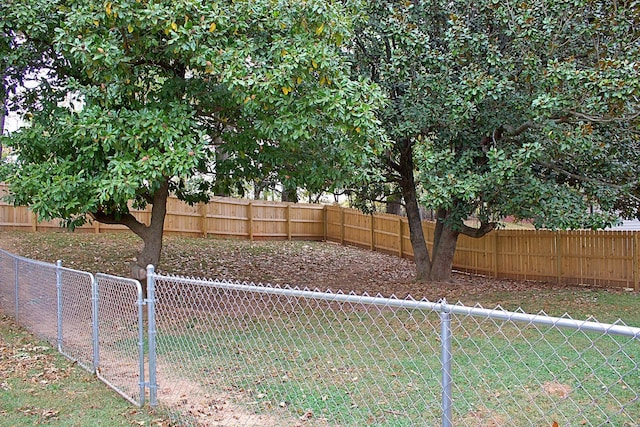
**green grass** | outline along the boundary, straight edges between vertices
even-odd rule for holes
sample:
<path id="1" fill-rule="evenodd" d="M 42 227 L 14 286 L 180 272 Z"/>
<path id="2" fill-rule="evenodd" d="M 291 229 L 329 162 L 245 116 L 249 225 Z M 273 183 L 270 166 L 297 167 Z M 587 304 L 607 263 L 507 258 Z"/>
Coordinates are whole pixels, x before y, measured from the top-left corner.
<path id="1" fill-rule="evenodd" d="M 158 334 L 158 358 L 171 365 L 184 360 L 182 374 L 194 380 L 214 380 L 220 389 L 235 388 L 243 391 L 247 400 L 257 401 L 256 409 L 264 408 L 289 413 L 289 418 L 296 418 L 309 411 L 317 418 L 327 418 L 331 424 L 336 422 L 342 425 L 413 425 L 417 423 L 438 423 L 437 398 L 438 379 L 431 374 L 439 369 L 439 359 L 431 348 L 437 345 L 435 335 L 428 337 L 429 342 L 418 343 L 406 341 L 402 334 L 394 338 L 372 328 L 371 317 L 349 313 L 350 320 L 345 323 L 345 315 L 328 311 L 319 314 L 307 310 L 295 313 L 295 320 L 287 313 L 272 313 L 268 319 L 240 319 L 241 327 L 217 327 L 219 319 L 199 319 L 200 327 L 183 334 Z M 208 377 L 207 372 L 216 372 L 215 378 Z M 388 362 L 384 359 L 391 356 L 396 359 Z M 412 371 L 420 378 L 412 378 Z M 389 319 L 399 323 L 399 318 Z"/>
<path id="2" fill-rule="evenodd" d="M 391 426 L 440 424 L 440 361 L 437 314 L 388 310 L 375 315 L 367 311 L 346 313 L 327 310 L 296 310 L 290 313 L 271 311 L 269 317 L 242 318 L 230 325 L 215 317 L 189 318 L 188 325 L 198 325 L 187 332 L 176 322 L 167 330 L 159 319 L 158 358 L 169 364 L 181 361 L 181 375 L 199 381 L 205 378 L 217 389 L 242 389 L 245 403 L 254 401 L 253 410 L 277 411 L 294 419 L 309 411 L 332 424 L 348 426 L 372 425 Z M 636 361 L 640 359 L 640 346 L 628 338 L 606 337 L 595 334 L 503 323 L 483 322 L 468 318 L 457 320 L 453 336 L 454 424 L 466 422 L 477 426 L 480 407 L 488 422 L 513 425 L 552 424 L 555 419 L 562 425 L 598 420 L 606 416 L 615 425 L 625 426 L 640 418 L 640 407 L 633 402 L 640 384 Z M 623 414 L 619 401 L 625 406 Z"/>
<path id="3" fill-rule="evenodd" d="M 309 411 L 314 416 L 305 424 L 328 424 L 400 426 L 440 424 L 439 322 L 436 314 L 386 310 L 379 312 L 337 304 L 324 311 L 311 304 L 290 312 L 290 306 L 280 304 L 268 312 L 261 310 L 260 303 L 246 306 L 259 310 L 235 313 L 237 306 L 227 306 L 225 316 L 194 311 L 202 301 L 187 304 L 176 316 L 160 319 L 159 360 L 168 365 L 171 373 L 203 384 L 209 394 L 229 393 L 251 413 L 273 414 L 294 422 Z M 568 331 L 550 331 L 521 325 L 517 328 L 498 322 L 461 319 L 453 320 L 454 425 L 529 425 L 529 420 L 541 411 L 548 419 L 535 418 L 540 425 L 551 425 L 555 419 L 562 425 L 580 425 L 584 419 L 597 425 L 605 414 L 611 417 L 612 425 L 637 425 L 640 421 L 640 405 L 627 405 L 625 415 L 616 414 L 620 410 L 612 396 L 624 403 L 632 401 L 640 387 L 637 364 L 640 359 L 639 342 Z M 255 242 L 166 237 L 163 269 L 203 277 L 219 277 L 264 282 L 273 277 L 288 278 L 295 284 L 307 285 L 302 280 L 323 281 L 335 290 L 335 283 L 350 283 L 357 292 L 373 285 L 388 295 L 397 292 L 394 285 L 429 292 L 429 287 L 406 282 L 373 282 L 381 269 L 376 260 L 368 261 L 369 252 L 318 243 L 296 242 Z M 536 285 L 510 290 L 508 285 L 474 287 L 472 278 L 446 298 L 451 302 L 459 299 L 469 306 L 478 303 L 490 308 L 498 304 L 507 309 L 561 316 L 568 312 L 573 319 L 593 318 L 610 323 L 620 318 L 628 325 L 640 327 L 640 299 L 638 293 L 597 288 Z M 68 267 L 123 275 L 140 242 L 130 234 L 0 233 L 0 246 L 16 254 L 51 262 L 62 257 Z M 74 418 L 56 414 L 66 414 L 69 396 L 60 405 L 41 403 L 41 390 L 30 402 L 0 406 L 0 410 L 31 418 L 19 422 L 2 416 L 0 425 L 17 425 L 39 421 L 60 425 L 95 425 L 92 420 L 57 424 Z M 109 425 L 130 422 L 129 410 L 146 423 L 153 421 L 118 397 L 124 408 L 95 417 Z M 80 370 L 80 377 L 51 390 L 73 390 L 95 380 Z M 360 284 L 342 270 L 356 269 L 369 280 Z M 344 262 L 362 259 L 366 262 L 341 268 Z M 109 396 L 115 395 L 102 384 L 94 384 Z M 310 264 L 320 264 L 322 275 L 311 269 Z M 29 395 L 33 385 L 28 385 L 21 393 Z M 80 400 L 94 406 L 93 397 Z M 221 302 L 218 293 L 210 303 Z"/>
<path id="4" fill-rule="evenodd" d="M 69 426 L 162 425 L 162 417 L 147 410 L 135 408 L 92 375 L 60 355 L 47 343 L 38 340 L 28 333 L 18 327 L 6 316 L 0 315 L 0 426 L 46 425 Z"/>

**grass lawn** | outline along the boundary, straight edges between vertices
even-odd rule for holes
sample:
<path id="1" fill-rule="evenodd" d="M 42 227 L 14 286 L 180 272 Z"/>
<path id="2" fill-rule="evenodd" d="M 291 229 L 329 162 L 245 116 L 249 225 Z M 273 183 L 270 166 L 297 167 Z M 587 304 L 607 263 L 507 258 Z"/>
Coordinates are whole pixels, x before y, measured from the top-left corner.
<path id="1" fill-rule="evenodd" d="M 46 342 L 39 341 L 33 336 L 17 326 L 6 316 L 0 313 L 0 426 L 52 425 L 59 426 L 162 426 L 168 424 L 161 417 L 150 412 L 146 409 L 138 409 L 122 398 L 89 373 L 62 356 Z"/>
<path id="2" fill-rule="evenodd" d="M 188 312 L 169 322 L 173 329 L 165 329 L 158 343 L 159 358 L 174 373 L 196 382 L 216 366 L 234 368 L 223 373 L 215 370 L 216 385 L 225 390 L 236 390 L 258 413 L 281 413 L 296 420 L 310 411 L 319 419 L 330 414 L 342 424 L 411 425 L 428 413 L 437 421 L 438 377 L 438 344 L 433 331 L 438 319 L 423 319 L 407 332 L 402 330 L 417 314 L 385 312 L 375 320 L 366 316 L 345 320 L 345 316 L 361 316 L 355 312 L 311 311 L 307 306 L 304 316 L 251 319 L 240 316 L 224 321 Z M 190 276 L 279 284 L 390 296 L 438 299 L 492 308 L 498 305 L 507 309 L 561 316 L 567 313 L 576 320 L 591 317 L 610 323 L 620 318 L 627 325 L 640 326 L 640 294 L 621 290 L 502 280 L 456 274 L 451 284 L 413 283 L 413 263 L 393 256 L 321 242 L 258 242 L 166 236 L 160 270 Z M 616 337 L 584 351 L 568 343 L 583 343 L 593 338 L 582 334 L 550 332 L 528 327 L 512 329 L 499 323 L 463 319 L 454 324 L 455 411 L 458 423 L 469 425 L 489 425 L 515 419 L 513 413 L 529 416 L 520 402 L 535 395 L 535 404 L 546 411 L 558 411 L 560 419 L 575 421 L 582 416 L 591 421 L 602 415 L 590 396 L 615 387 L 622 402 L 640 388 L 637 372 L 625 372 L 621 382 L 610 384 L 599 379 L 620 374 L 607 371 L 623 355 L 622 365 L 640 359 L 640 351 L 626 342 L 623 353 L 606 352 L 617 347 Z M 130 233 L 102 234 L 0 232 L 0 248 L 27 257 L 53 263 L 60 258 L 66 267 L 126 276 L 129 264 L 140 247 L 140 241 Z M 86 416 L 112 421 L 103 425 L 167 422 L 133 407 L 88 375 L 62 359 L 56 372 L 71 373 L 54 377 L 53 383 L 69 380 L 74 384 L 50 388 L 76 393 L 87 407 Z M 35 389 L 34 403 L 1 404 L 9 425 L 21 425 L 26 415 L 31 423 L 55 421 L 56 425 L 98 425 L 91 420 L 59 424 L 71 410 L 68 395 L 59 403 L 47 403 L 40 389 L 31 383 L 34 374 L 25 372 L 8 387 L 27 400 Z M 103 390 L 104 394 L 122 406 L 102 415 L 93 415 L 92 408 L 97 398 L 82 398 L 82 391 L 91 384 Z M 32 355 L 58 359 L 45 344 L 31 343 Z M 5 341 L 18 333 L 14 325 L 0 330 Z M 20 362 L 3 351 L 3 365 L 11 366 Z M 413 340 L 411 331 L 424 330 L 430 333 Z M 562 363 L 551 371 L 546 362 L 559 359 Z M 575 399 L 557 403 L 566 391 Z M 115 404 L 99 403 L 95 409 L 110 408 Z M 507 414 L 504 402 L 515 402 Z M 32 372 L 47 372 L 44 366 Z M 640 420 L 640 412 L 631 414 Z M 26 383 L 20 390 L 17 383 Z"/>

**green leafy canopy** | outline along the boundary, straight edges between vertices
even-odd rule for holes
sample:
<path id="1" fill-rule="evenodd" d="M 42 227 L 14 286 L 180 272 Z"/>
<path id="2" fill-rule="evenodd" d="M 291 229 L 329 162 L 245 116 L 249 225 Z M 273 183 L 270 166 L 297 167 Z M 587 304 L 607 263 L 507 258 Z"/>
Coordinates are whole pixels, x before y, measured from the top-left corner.
<path id="1" fill-rule="evenodd" d="M 50 45 L 62 64 L 55 69 L 62 72 L 50 90 L 59 94 L 74 94 L 82 108 L 68 108 L 56 102 L 21 104 L 30 115 L 29 126 L 7 139 L 20 158 L 7 180 L 11 183 L 14 203 L 29 204 L 42 218 L 66 218 L 72 226 L 85 222 L 87 213 L 99 213 L 115 218 L 128 212 L 130 200 L 141 206 L 152 202 L 155 191 L 168 180 L 171 191 L 190 202 L 208 199 L 212 180 L 200 179 L 197 185 L 188 185 L 190 178 L 214 174 L 216 183 L 228 186 L 273 172 L 282 180 L 287 178 L 312 191 L 321 191 L 348 177 L 375 150 L 380 139 L 373 110 L 382 100 L 374 86 L 362 80 L 352 80 L 342 44 L 352 35 L 351 2 L 273 0 L 200 2 L 191 0 L 169 1 L 124 0 L 103 2 L 83 1 L 55 1 L 45 10 L 51 13 Z M 34 20 L 40 19 L 34 2 L 11 3 L 15 15 L 30 14 Z M 12 31 L 28 41 L 32 34 L 28 21 L 14 20 Z"/>
<path id="2" fill-rule="evenodd" d="M 481 1 L 392 1 L 370 2 L 365 12 L 369 21 L 356 29 L 353 45 L 358 74 L 365 75 L 384 88 L 390 102 L 379 118 L 397 148 L 378 160 L 386 178 L 398 181 L 402 146 L 412 149 L 422 205 L 441 212 L 448 226 L 460 230 L 462 222 L 472 214 L 488 225 L 509 215 L 532 220 L 537 226 L 556 228 L 602 227 L 615 221 L 618 215 L 629 217 L 640 215 L 639 155 L 640 81 L 640 6 L 637 1 L 618 2 L 559 0 L 508 1 L 485 0 Z"/>

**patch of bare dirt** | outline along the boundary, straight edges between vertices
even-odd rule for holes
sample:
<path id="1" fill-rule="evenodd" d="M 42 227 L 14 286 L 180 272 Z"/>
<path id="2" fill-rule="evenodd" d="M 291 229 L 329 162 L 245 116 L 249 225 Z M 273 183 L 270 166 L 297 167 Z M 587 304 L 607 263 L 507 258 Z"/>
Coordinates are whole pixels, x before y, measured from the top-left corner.
<path id="1" fill-rule="evenodd" d="M 572 389 L 570 385 L 556 382 L 552 381 L 548 381 L 543 383 L 542 387 L 546 394 L 557 397 L 564 400 L 567 396 L 571 393 Z"/>
<path id="2" fill-rule="evenodd" d="M 494 410 L 481 406 L 467 413 L 462 419 L 464 425 L 471 425 L 481 427 L 499 427 L 507 425 L 509 424 L 505 416 Z"/>
<path id="3" fill-rule="evenodd" d="M 243 400 L 243 396 L 236 396 L 221 393 L 211 394 L 210 390 L 205 391 L 201 384 L 186 379 L 182 376 L 164 376 L 165 385 L 158 389 L 159 402 L 168 407 L 179 408 L 180 416 L 191 424 L 216 427 L 244 426 L 249 427 L 271 427 L 287 425 L 294 426 L 299 424 L 298 420 L 285 420 L 273 415 L 249 413 L 247 409 L 233 403 L 239 399 Z"/>

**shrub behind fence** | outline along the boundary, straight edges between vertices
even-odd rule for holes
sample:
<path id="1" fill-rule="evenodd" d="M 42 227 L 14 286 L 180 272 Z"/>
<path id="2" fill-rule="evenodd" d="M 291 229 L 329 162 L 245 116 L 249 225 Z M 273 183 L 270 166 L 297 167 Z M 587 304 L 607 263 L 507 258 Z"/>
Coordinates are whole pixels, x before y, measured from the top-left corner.
<path id="1" fill-rule="evenodd" d="M 145 401 L 171 413 L 175 421 L 187 425 L 270 426 L 293 425 L 429 425 L 484 426 L 488 425 L 637 426 L 640 422 L 640 328 L 627 326 L 620 322 L 610 324 L 505 311 L 435 302 L 393 299 L 159 275 L 150 270 L 148 298 L 142 301 L 140 284 L 129 279 L 80 272 L 20 258 L 0 250 L 0 309 L 94 372 L 131 401 L 141 406 Z M 142 315 L 143 304 L 148 312 L 146 321 Z"/>

